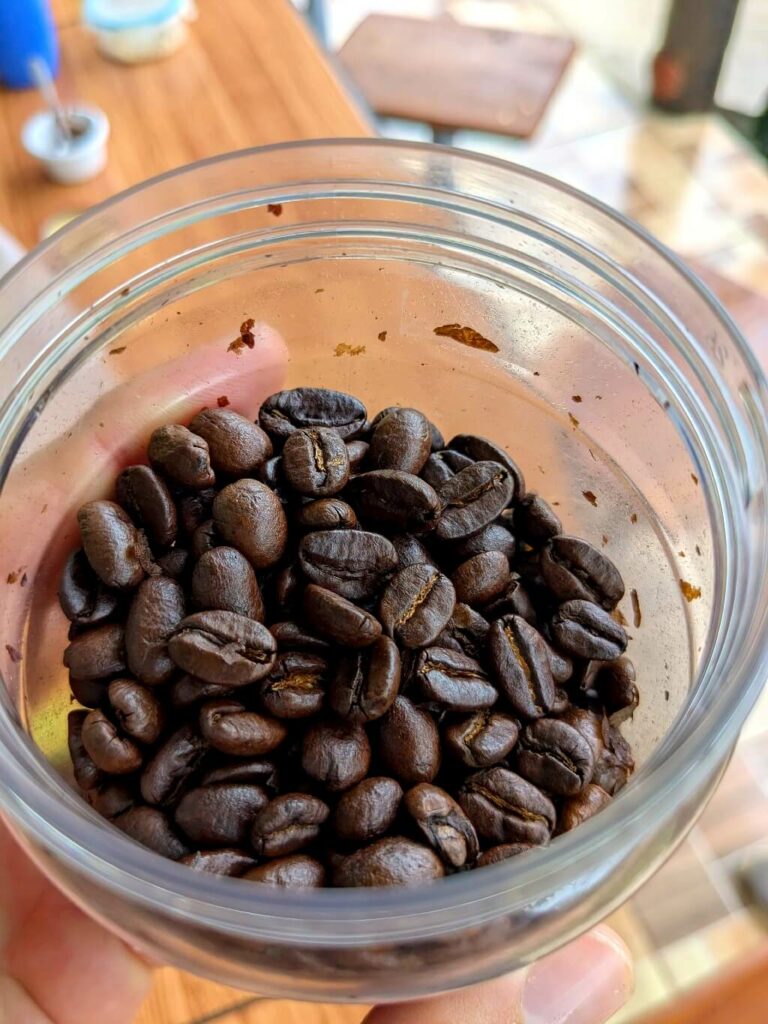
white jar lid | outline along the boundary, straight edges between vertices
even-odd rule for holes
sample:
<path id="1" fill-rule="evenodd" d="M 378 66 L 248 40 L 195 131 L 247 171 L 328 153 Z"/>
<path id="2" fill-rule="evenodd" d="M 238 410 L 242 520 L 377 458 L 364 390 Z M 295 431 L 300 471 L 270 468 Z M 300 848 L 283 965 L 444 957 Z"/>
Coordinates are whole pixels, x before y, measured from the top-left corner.
<path id="1" fill-rule="evenodd" d="M 93 29 L 109 31 L 118 31 L 131 28 L 149 27 L 162 24 L 185 13 L 187 6 L 187 0 L 85 0 L 83 11 L 84 22 Z"/>

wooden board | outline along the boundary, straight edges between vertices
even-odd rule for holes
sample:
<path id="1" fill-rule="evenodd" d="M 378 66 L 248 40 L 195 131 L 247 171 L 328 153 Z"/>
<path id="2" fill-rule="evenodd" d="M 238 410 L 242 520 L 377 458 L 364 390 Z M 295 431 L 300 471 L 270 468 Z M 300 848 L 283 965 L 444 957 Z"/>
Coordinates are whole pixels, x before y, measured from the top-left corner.
<path id="1" fill-rule="evenodd" d="M 448 18 L 434 21 L 374 14 L 365 19 L 353 33 L 338 55 L 373 110 L 380 115 L 408 118 L 444 128 L 469 128 L 523 137 L 532 135 L 575 49 L 571 39 L 464 25 Z"/>

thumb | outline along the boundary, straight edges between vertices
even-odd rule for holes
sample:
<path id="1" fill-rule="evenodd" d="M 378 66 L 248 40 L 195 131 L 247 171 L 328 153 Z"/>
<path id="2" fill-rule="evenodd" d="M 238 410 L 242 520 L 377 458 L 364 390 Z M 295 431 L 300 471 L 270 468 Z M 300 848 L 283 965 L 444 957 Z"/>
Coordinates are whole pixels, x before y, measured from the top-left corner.
<path id="1" fill-rule="evenodd" d="M 480 985 L 452 992 L 437 998 L 421 1002 L 375 1007 L 362 1024 L 520 1024 L 603 1024 L 625 1003 L 632 991 L 633 979 L 630 955 L 621 939 L 607 927 L 599 927 L 565 947 L 525 969 Z"/>

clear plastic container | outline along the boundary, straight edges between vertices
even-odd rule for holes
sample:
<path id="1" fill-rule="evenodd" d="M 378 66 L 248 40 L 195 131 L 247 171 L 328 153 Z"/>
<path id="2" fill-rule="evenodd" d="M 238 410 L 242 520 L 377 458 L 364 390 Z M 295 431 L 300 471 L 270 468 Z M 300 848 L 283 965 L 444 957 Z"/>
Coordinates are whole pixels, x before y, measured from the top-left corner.
<path id="1" fill-rule="evenodd" d="M 174 53 L 187 39 L 189 22 L 195 19 L 196 13 L 195 0 L 85 0 L 83 8 L 83 22 L 92 30 L 102 53 L 116 61 L 130 64 L 154 60 Z"/>
<path id="2" fill-rule="evenodd" d="M 153 957 L 257 992 L 303 999 L 398 1000 L 480 980 L 524 964 L 572 938 L 619 905 L 654 871 L 692 824 L 715 785 L 766 675 L 767 539 L 766 384 L 752 356 L 723 310 L 679 262 L 634 226 L 595 201 L 532 172 L 452 150 L 379 141 L 285 145 L 221 157 L 169 174 L 111 200 L 63 230 L 26 258 L 0 286 L 0 571 L 24 567 L 28 585 L 4 585 L 0 669 L 0 804 L 40 865 L 71 897 Z M 73 510 L 82 498 L 97 496 L 113 471 L 99 433 L 121 414 L 121 458 L 145 438 L 150 426 L 215 396 L 232 360 L 239 360 L 231 404 L 252 408 L 275 387 L 312 383 L 356 391 L 372 411 L 398 401 L 422 407 L 448 435 L 462 428 L 501 439 L 524 468 L 530 486 L 555 501 L 568 529 L 605 547 L 637 594 L 641 622 L 628 596 L 624 603 L 643 699 L 626 731 L 641 761 L 636 777 L 607 810 L 542 851 L 413 890 L 287 892 L 194 873 L 136 846 L 94 814 L 69 786 L 64 738 L 68 683 L 60 661 L 67 628 L 54 599 L 62 552 L 73 541 Z M 451 322 L 471 326 L 498 346 L 498 354 L 472 349 L 434 332 Z M 246 315 L 258 320 L 254 350 L 226 351 Z M 196 380 L 175 410 L 168 391 L 181 366 Z"/>

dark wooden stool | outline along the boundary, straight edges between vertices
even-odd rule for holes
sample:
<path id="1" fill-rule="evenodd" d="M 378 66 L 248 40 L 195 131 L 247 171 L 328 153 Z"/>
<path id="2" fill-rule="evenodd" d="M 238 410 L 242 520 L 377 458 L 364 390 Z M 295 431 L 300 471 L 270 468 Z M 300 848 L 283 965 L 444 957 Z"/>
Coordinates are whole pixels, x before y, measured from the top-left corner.
<path id="1" fill-rule="evenodd" d="M 425 122 L 432 127 L 436 141 L 446 141 L 454 130 L 465 128 L 526 138 L 533 133 L 575 50 L 574 42 L 567 38 L 464 25 L 451 19 L 426 20 L 373 13 L 356 28 L 338 55 L 375 114 Z"/>

